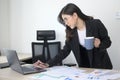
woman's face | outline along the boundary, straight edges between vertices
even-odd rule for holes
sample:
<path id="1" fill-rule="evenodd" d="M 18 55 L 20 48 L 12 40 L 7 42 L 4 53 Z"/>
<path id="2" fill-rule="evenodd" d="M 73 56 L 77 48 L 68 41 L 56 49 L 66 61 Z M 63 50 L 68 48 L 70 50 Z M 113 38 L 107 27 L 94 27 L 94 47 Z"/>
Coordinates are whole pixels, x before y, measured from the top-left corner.
<path id="1" fill-rule="evenodd" d="M 72 30 L 73 29 L 76 27 L 77 19 L 76 15 L 74 14 L 72 15 L 62 14 L 62 18 L 64 21 L 65 25 L 69 26 Z"/>

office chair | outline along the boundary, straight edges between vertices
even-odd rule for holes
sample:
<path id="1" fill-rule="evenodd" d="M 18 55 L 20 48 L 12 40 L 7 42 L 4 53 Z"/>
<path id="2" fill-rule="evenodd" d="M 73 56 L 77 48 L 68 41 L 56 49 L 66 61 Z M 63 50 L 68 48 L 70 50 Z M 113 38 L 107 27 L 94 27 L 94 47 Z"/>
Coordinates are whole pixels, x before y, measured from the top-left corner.
<path id="1" fill-rule="evenodd" d="M 51 59 L 55 57 L 56 55 L 60 53 L 61 46 L 60 42 L 48 42 L 48 40 L 55 40 L 56 37 L 55 32 L 54 30 L 37 30 L 37 40 L 41 40 L 44 42 L 42 43 L 32 42 L 32 50 L 33 58 L 33 62 L 35 62 L 39 59 L 44 62 L 46 62 Z"/>
<path id="2" fill-rule="evenodd" d="M 47 59 L 48 55 L 47 57 L 48 51 L 47 53 L 47 48 L 43 49 L 44 45 L 44 42 L 32 42 L 32 53 L 33 63 L 37 61 L 38 60 L 40 60 L 44 62 L 48 61 L 48 57 Z M 58 40 L 57 42 L 47 42 L 48 48 L 49 46 L 50 59 L 53 59 L 56 55 L 60 53 L 61 48 L 61 44 Z M 57 65 L 61 65 L 63 63 L 61 62 Z M 45 51 L 43 51 L 44 49 Z M 42 53 L 44 52 L 44 54 Z"/>
<path id="3" fill-rule="evenodd" d="M 42 51 L 44 59 L 45 57 L 46 56 L 47 56 L 45 60 L 45 62 L 49 60 L 50 59 L 51 59 L 50 53 L 48 45 L 48 40 L 55 40 L 56 36 L 55 35 L 55 31 L 53 30 L 37 30 L 37 40 L 43 40 L 44 41 L 43 48 L 43 53 Z M 47 49 L 47 53 L 45 56 L 45 47 Z"/>

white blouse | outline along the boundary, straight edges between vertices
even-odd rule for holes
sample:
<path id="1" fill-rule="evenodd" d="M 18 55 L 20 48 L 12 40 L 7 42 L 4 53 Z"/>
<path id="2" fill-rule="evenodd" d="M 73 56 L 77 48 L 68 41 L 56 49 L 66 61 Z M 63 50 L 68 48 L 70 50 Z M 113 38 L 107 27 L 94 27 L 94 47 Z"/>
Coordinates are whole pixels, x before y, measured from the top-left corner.
<path id="1" fill-rule="evenodd" d="M 86 28 L 82 30 L 79 30 L 77 29 L 79 39 L 79 43 L 84 47 L 85 41 L 84 40 L 86 36 Z"/>

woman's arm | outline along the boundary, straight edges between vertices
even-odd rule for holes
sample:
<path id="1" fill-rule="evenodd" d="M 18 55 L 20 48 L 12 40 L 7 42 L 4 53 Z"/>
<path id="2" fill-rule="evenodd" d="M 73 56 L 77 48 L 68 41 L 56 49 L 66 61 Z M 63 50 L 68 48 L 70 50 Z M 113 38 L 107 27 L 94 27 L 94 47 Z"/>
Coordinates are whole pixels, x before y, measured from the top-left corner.
<path id="1" fill-rule="evenodd" d="M 104 25 L 100 20 L 96 20 L 96 24 L 98 31 L 97 29 L 99 36 L 98 34 L 99 38 L 97 39 L 100 39 L 96 41 L 97 42 L 99 43 L 99 41 L 100 40 L 99 48 L 101 49 L 105 49 L 111 46 L 111 41 L 109 35 L 108 37 L 108 32 Z"/>
<path id="2" fill-rule="evenodd" d="M 59 54 L 58 54 L 52 59 L 47 62 L 49 65 L 50 66 L 57 65 L 55 64 L 59 63 L 69 55 L 71 50 L 69 43 L 69 42 L 66 41 L 64 46 L 62 50 L 61 50 Z"/>

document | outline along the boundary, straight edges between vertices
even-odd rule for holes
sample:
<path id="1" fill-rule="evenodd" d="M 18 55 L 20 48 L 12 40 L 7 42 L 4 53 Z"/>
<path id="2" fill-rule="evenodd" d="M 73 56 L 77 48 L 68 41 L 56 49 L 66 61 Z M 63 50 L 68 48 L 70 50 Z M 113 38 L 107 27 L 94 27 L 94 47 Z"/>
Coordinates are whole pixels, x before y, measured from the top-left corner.
<path id="1" fill-rule="evenodd" d="M 74 67 L 60 66 L 54 66 L 56 67 L 47 68 L 49 69 L 45 72 L 41 72 L 43 73 L 36 74 L 31 77 L 33 80 L 109 80 L 116 79 L 120 78 L 120 72 L 118 71 L 111 70 L 107 70 L 95 69 L 90 72 L 86 72 L 85 68 L 84 70 L 79 68 Z"/>
<path id="2" fill-rule="evenodd" d="M 88 74 L 87 78 L 91 80 L 113 80 L 120 79 L 120 72 L 118 71 L 111 70 L 107 70 L 95 69 L 95 70 Z"/>
<path id="3" fill-rule="evenodd" d="M 76 78 L 76 80 L 77 80 L 78 77 L 78 80 L 79 80 L 81 76 L 82 78 L 85 73 L 83 73 L 85 70 L 78 69 L 73 67 L 61 66 L 54 66 L 56 67 L 49 68 L 48 71 L 44 72 L 38 74 L 33 76 L 32 78 L 39 80 L 72 80 Z"/>

